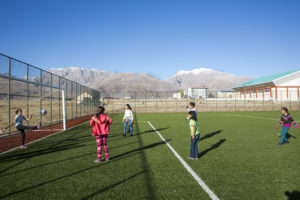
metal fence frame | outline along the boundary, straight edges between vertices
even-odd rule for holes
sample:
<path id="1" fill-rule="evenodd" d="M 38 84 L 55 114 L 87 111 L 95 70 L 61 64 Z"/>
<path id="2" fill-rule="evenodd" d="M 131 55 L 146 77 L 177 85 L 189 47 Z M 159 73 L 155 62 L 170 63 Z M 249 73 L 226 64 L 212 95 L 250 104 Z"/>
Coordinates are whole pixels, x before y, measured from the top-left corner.
<path id="1" fill-rule="evenodd" d="M 288 107 L 290 111 L 300 111 L 300 100 L 292 101 L 291 99 L 285 100 L 281 98 L 276 99 L 267 99 L 257 100 L 254 96 L 250 99 L 239 99 L 237 91 L 235 95 L 236 96 L 229 98 L 230 97 L 218 98 L 218 91 L 210 91 L 214 97 L 198 99 L 188 98 L 176 99 L 171 96 L 172 93 L 176 93 L 179 91 L 122 91 L 122 95 L 120 92 L 107 92 L 103 97 L 101 101 L 105 104 L 107 112 L 119 113 L 124 111 L 125 104 L 130 104 L 134 111 L 138 113 L 157 112 L 186 112 L 186 109 L 185 109 L 189 102 L 196 102 L 196 108 L 201 112 L 231 112 L 254 111 L 280 111 L 282 106 Z M 293 93 L 291 90 L 289 96 L 291 97 Z M 278 96 L 281 97 L 280 93 Z"/>
<path id="2" fill-rule="evenodd" d="M 66 112 L 66 119 L 68 120 L 75 119 L 86 116 L 90 115 L 95 112 L 97 106 L 101 104 L 100 101 L 101 95 L 100 91 L 95 90 L 70 80 L 64 78 L 42 69 L 27 63 L 11 57 L 0 53 L 0 57 L 8 60 L 7 66 L 0 66 L 0 69 L 7 69 L 7 73 L 0 72 L 0 79 L 4 79 L 8 80 L 7 93 L 4 91 L 0 91 L 0 95 L 3 97 L 7 96 L 8 104 L 8 124 L 11 124 L 11 103 L 12 97 L 18 97 L 26 99 L 26 112 L 23 116 L 29 117 L 29 108 L 30 110 L 29 101 L 30 97 L 40 99 L 40 111 L 43 107 L 43 100 L 50 100 L 50 111 L 48 110 L 50 117 L 50 124 L 56 123 L 60 123 L 63 121 L 61 116 L 62 108 L 62 95 L 62 91 L 64 91 L 65 97 L 66 105 L 65 109 L 70 111 L 70 116 L 67 115 L 68 112 Z M 12 61 L 19 63 L 26 66 L 26 77 L 22 78 L 12 75 Z M 11 94 L 12 81 L 19 83 L 21 82 L 26 84 L 26 88 L 25 95 L 19 94 Z M 39 71 L 39 81 L 33 81 L 29 79 L 30 75 L 29 74 L 32 69 Z M 53 100 L 58 100 L 58 119 L 53 119 Z M 29 85 L 35 86 L 39 86 L 39 96 L 30 96 L 30 90 Z M 43 89 L 50 90 L 48 96 L 43 96 Z M 49 81 L 43 82 L 43 77 L 46 73 L 49 77 Z M 53 96 L 53 91 L 55 88 L 58 92 L 58 98 Z M 9 126 L 7 134 L 11 135 L 13 130 Z M 39 120 L 43 123 L 43 118 L 40 112 Z M 54 78 L 58 79 L 58 83 L 54 83 L 53 77 Z M 76 101 L 76 105 L 74 105 L 74 101 Z M 50 125 L 49 124 L 42 124 L 44 125 Z"/>

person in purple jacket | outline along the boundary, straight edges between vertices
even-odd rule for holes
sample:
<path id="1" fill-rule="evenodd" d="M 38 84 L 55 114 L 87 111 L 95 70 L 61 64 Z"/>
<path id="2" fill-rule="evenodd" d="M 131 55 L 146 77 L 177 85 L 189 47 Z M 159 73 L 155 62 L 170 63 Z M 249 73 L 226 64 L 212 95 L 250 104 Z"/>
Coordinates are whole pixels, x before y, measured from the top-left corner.
<path id="1" fill-rule="evenodd" d="M 288 131 L 293 124 L 297 129 L 298 127 L 298 126 L 289 113 L 288 109 L 285 107 L 281 108 L 282 114 L 280 121 L 277 125 L 279 128 L 282 123 L 283 126 L 281 132 L 281 139 L 278 145 L 289 144 L 289 142 L 287 138 L 287 135 Z"/>

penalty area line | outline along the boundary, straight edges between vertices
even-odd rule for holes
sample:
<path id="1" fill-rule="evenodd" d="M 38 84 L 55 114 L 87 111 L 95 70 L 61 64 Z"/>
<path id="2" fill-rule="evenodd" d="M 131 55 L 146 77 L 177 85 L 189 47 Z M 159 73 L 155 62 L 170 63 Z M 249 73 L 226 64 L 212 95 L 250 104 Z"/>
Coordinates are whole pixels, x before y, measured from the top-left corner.
<path id="1" fill-rule="evenodd" d="M 176 151 L 164 138 L 157 130 L 152 124 L 150 121 L 147 121 L 148 123 L 151 127 L 163 141 L 178 159 L 185 168 L 193 177 L 202 188 L 209 196 L 212 200 L 219 200 L 219 199 L 216 195 L 195 172 L 183 159 Z"/>

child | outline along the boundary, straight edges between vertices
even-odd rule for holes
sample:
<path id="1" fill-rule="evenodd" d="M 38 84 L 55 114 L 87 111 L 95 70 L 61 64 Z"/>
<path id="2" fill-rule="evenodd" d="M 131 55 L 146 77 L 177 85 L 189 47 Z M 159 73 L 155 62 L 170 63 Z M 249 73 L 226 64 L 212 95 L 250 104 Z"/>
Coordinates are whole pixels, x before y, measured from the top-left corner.
<path id="1" fill-rule="evenodd" d="M 186 108 L 188 112 L 193 111 L 196 113 L 196 117 L 198 117 L 197 109 L 195 107 L 195 102 L 190 102 L 188 106 Z M 186 119 L 188 120 L 188 116 Z"/>
<path id="2" fill-rule="evenodd" d="M 90 122 L 90 125 L 93 127 L 92 131 L 92 135 L 95 136 L 96 136 L 97 148 L 98 157 L 97 158 L 97 159 L 93 161 L 97 163 L 101 162 L 102 147 L 102 145 L 105 152 L 105 160 L 109 162 L 109 158 L 107 144 L 107 140 L 110 129 L 110 127 L 109 127 L 112 123 L 112 119 L 110 118 L 105 114 L 104 113 L 105 109 L 103 106 L 99 106 L 97 112 L 95 116 L 93 116 Z"/>
<path id="3" fill-rule="evenodd" d="M 29 130 L 38 129 L 42 126 L 41 125 L 39 122 L 37 126 L 23 126 L 23 120 L 28 121 L 32 118 L 32 115 L 30 115 L 28 119 L 22 115 L 22 108 L 21 110 L 20 108 L 16 110 L 16 115 L 14 120 L 6 129 L 15 124 L 16 129 L 19 131 L 22 137 L 21 143 L 21 147 L 19 148 L 25 149 L 28 147 L 26 146 L 25 145 L 25 130 Z"/>
<path id="4" fill-rule="evenodd" d="M 289 142 L 286 136 L 287 136 L 288 131 L 292 125 L 292 124 L 297 128 L 298 126 L 291 116 L 290 115 L 287 108 L 285 107 L 284 106 L 281 110 L 282 112 L 282 116 L 280 121 L 277 125 L 279 128 L 282 123 L 283 125 L 281 132 L 281 139 L 279 145 L 288 144 L 289 144 Z"/>
<path id="5" fill-rule="evenodd" d="M 124 124 L 124 132 L 123 136 L 126 136 L 127 125 L 129 122 L 130 134 L 132 137 L 133 135 L 133 115 L 131 106 L 128 104 L 126 104 L 125 108 L 125 112 L 122 122 L 126 122 Z"/>
<path id="6" fill-rule="evenodd" d="M 189 154 L 188 159 L 194 159 L 198 160 L 198 149 L 197 144 L 199 140 L 200 136 L 196 114 L 196 112 L 195 111 L 191 111 L 188 113 L 188 117 L 190 121 L 189 126 L 190 126 L 191 136 L 190 152 L 190 156 Z"/>

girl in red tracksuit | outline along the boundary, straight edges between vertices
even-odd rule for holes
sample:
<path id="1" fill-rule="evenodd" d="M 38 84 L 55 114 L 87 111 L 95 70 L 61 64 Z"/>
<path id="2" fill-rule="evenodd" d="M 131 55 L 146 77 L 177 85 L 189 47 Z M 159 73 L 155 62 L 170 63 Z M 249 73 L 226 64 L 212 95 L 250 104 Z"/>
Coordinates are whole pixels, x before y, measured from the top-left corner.
<path id="1" fill-rule="evenodd" d="M 104 113 L 105 109 L 103 106 L 99 106 L 97 111 L 96 115 L 93 116 L 90 122 L 90 124 L 93 128 L 92 131 L 92 135 L 95 136 L 96 136 L 97 148 L 98 157 L 97 158 L 97 159 L 93 161 L 97 163 L 101 162 L 102 147 L 102 145 L 105 152 L 105 160 L 109 162 L 109 158 L 107 144 L 107 140 L 110 129 L 110 127 L 109 127 L 112 123 L 112 119 L 110 118 L 105 114 Z"/>

